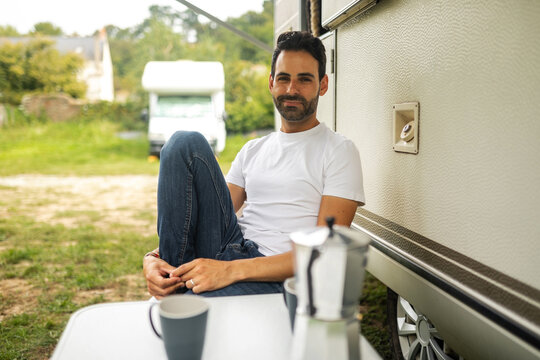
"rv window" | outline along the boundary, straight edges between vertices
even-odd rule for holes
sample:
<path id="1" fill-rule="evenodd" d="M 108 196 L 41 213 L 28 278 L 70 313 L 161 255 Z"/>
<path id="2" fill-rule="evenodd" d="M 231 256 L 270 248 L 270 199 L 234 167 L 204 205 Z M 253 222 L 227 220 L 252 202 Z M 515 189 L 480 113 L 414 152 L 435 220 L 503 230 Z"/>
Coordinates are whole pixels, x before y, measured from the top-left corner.
<path id="1" fill-rule="evenodd" d="M 328 29 L 333 29 L 348 19 L 368 10 L 377 4 L 378 0 L 332 0 L 334 1 L 321 0 L 322 4 L 321 9 L 321 18 L 322 26 Z"/>
<path id="2" fill-rule="evenodd" d="M 163 96 L 164 95 L 158 97 L 157 105 L 156 107 L 154 116 L 161 117 L 172 117 L 195 118 L 199 118 L 213 116 L 213 110 L 211 98 L 210 96 Z"/>

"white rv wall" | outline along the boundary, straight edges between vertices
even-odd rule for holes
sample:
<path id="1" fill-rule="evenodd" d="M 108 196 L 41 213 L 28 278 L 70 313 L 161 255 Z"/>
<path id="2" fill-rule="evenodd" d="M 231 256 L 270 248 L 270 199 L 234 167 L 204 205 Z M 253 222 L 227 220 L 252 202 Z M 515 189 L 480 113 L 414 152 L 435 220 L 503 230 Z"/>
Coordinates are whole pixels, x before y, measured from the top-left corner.
<path id="1" fill-rule="evenodd" d="M 337 130 L 355 141 L 361 153 L 367 204 L 366 209 L 397 223 L 533 286 L 540 289 L 540 266 L 537 259 L 540 253 L 540 0 L 504 1 L 480 0 L 437 1 L 407 0 L 383 0 L 365 15 L 351 19 L 337 30 L 337 68 L 336 113 Z M 420 102 L 419 155 L 397 153 L 392 150 L 392 105 L 411 101 Z"/>

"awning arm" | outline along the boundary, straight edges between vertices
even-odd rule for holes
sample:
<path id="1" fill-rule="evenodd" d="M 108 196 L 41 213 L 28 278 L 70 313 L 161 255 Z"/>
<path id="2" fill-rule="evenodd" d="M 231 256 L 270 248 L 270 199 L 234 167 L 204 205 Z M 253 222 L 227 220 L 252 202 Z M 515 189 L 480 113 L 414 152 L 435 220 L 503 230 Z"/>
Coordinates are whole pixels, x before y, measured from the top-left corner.
<path id="1" fill-rule="evenodd" d="M 242 31 L 227 23 L 210 14 L 185 0 L 175 0 L 189 8 L 195 12 L 206 17 L 212 21 L 222 26 L 256 46 L 269 53 L 273 53 L 273 49 L 269 46 L 263 42 Z"/>

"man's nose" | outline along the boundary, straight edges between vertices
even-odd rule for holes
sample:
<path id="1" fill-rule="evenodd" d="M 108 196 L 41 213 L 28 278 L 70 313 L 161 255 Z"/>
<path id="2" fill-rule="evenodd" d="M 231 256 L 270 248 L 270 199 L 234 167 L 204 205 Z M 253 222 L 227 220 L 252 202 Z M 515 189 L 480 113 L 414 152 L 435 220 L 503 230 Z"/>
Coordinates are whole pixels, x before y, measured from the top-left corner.
<path id="1" fill-rule="evenodd" d="M 293 80 L 291 80 L 287 89 L 287 93 L 290 94 L 297 94 L 298 92 L 297 82 Z"/>

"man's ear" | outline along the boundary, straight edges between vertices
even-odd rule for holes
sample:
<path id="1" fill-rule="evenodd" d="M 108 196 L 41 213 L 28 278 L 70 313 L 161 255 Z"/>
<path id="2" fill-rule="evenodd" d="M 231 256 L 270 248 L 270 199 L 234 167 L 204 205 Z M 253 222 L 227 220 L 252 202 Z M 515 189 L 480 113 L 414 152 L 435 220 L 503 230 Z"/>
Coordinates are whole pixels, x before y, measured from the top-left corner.
<path id="1" fill-rule="evenodd" d="M 328 88 L 328 76 L 325 74 L 320 83 L 320 87 L 319 94 L 321 96 L 325 94 L 327 92 Z"/>
<path id="2" fill-rule="evenodd" d="M 272 91 L 273 87 L 273 77 L 271 73 L 269 76 L 269 90 Z"/>

